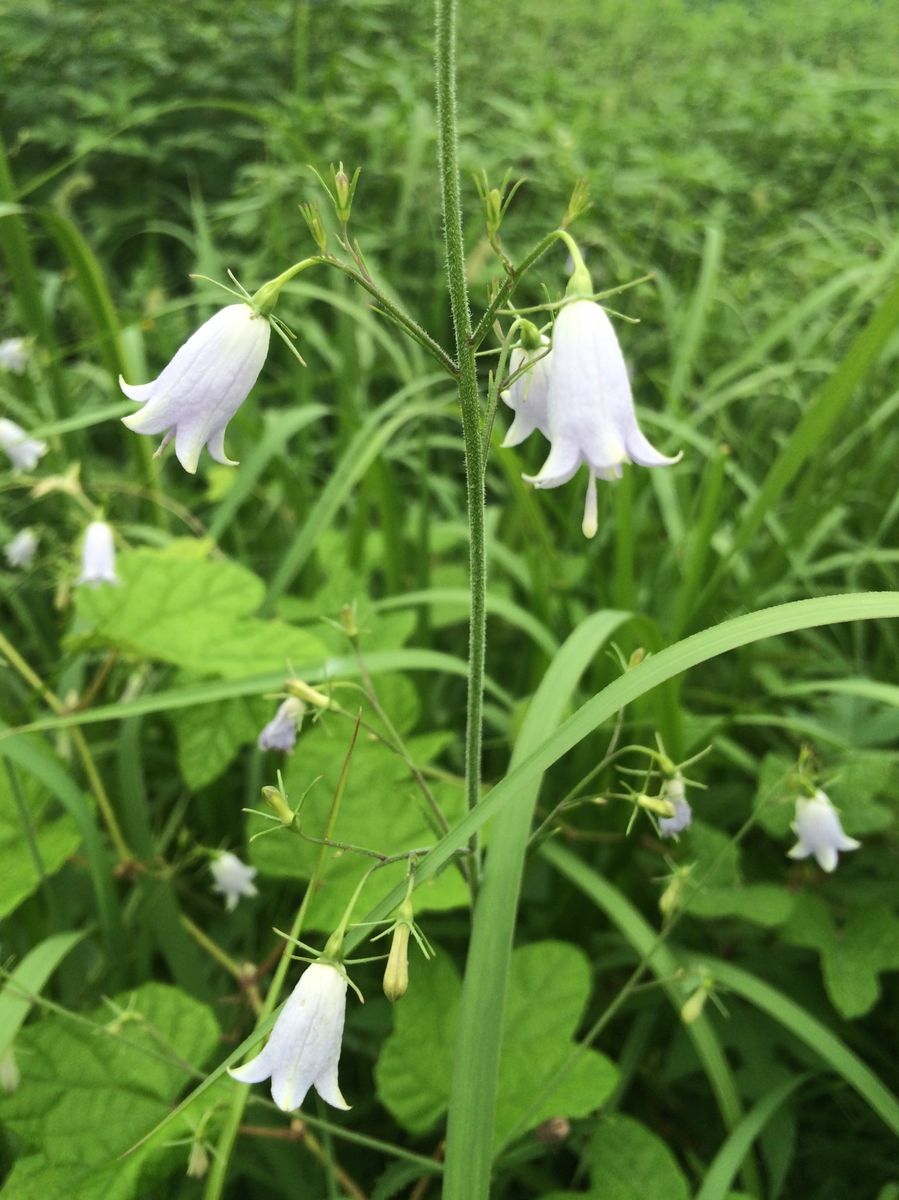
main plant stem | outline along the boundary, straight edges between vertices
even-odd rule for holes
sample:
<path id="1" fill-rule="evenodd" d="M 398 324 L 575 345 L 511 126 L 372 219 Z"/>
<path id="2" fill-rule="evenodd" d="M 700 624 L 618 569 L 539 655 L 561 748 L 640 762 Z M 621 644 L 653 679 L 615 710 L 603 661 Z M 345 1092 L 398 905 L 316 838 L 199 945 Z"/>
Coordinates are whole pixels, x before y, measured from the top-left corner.
<path id="1" fill-rule="evenodd" d="M 484 512 L 484 461 L 482 445 L 482 425 L 471 317 L 466 284 L 457 147 L 456 96 L 455 82 L 456 0 L 435 0 L 436 28 L 436 85 L 439 165 L 443 207 L 447 280 L 454 328 L 466 474 L 467 512 L 470 536 L 469 551 L 470 608 L 466 746 L 466 794 L 469 810 L 478 803 L 480 796 L 482 717 L 486 638 L 486 558 Z"/>

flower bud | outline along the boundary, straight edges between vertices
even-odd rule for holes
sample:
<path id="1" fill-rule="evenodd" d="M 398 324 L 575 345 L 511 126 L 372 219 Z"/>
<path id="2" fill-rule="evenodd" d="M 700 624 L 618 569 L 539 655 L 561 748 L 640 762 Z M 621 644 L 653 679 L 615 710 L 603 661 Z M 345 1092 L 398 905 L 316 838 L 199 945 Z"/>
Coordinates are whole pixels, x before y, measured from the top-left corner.
<path id="1" fill-rule="evenodd" d="M 388 959 L 383 980 L 383 991 L 389 1001 L 395 1002 L 404 996 L 408 988 L 409 979 L 408 968 L 408 946 L 411 926 L 408 922 L 400 920 L 394 927 Z"/>
<path id="2" fill-rule="evenodd" d="M 282 824 L 289 826 L 294 822 L 294 814 L 288 805 L 286 797 L 280 788 L 268 784 L 261 789 L 263 799 L 275 812 Z"/>
<path id="3" fill-rule="evenodd" d="M 309 202 L 300 205 L 300 210 L 319 251 L 323 254 L 327 253 L 327 233 L 322 219 L 320 210 L 317 204 Z"/>
<path id="4" fill-rule="evenodd" d="M 359 631 L 356 618 L 356 611 L 355 604 L 344 604 L 340 611 L 340 620 L 348 637 L 353 641 L 357 640 L 359 636 Z"/>
<path id="5" fill-rule="evenodd" d="M 325 710 L 332 707 L 332 701 L 328 696 L 307 684 L 303 681 L 298 679 L 291 679 L 286 682 L 286 690 L 292 695 L 297 697 L 311 706 Z"/>
<path id="6" fill-rule="evenodd" d="M 680 1012 L 681 1019 L 684 1024 L 689 1025 L 696 1022 L 702 1014 L 710 990 L 704 985 L 695 990 L 683 1005 Z"/>
<path id="7" fill-rule="evenodd" d="M 195 1140 L 191 1143 L 186 1174 L 192 1178 L 203 1178 L 207 1174 L 209 1166 L 209 1155 L 203 1140 Z"/>
<path id="8" fill-rule="evenodd" d="M 345 225 L 349 222 L 355 192 L 361 169 L 357 167 L 351 178 L 345 173 L 342 161 L 335 172 L 332 164 L 334 190 L 335 209 L 339 220 Z"/>

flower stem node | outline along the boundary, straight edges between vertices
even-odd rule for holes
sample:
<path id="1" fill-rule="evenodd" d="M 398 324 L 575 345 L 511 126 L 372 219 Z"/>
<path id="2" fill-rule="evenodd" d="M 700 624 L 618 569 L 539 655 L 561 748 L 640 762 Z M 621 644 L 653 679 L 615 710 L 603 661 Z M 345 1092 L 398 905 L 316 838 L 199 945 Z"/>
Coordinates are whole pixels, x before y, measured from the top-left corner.
<path id="1" fill-rule="evenodd" d="M 838 813 L 826 793 L 819 789 L 810 797 L 799 797 L 796 801 L 795 818 L 791 826 L 798 839 L 797 844 L 788 851 L 788 857 L 800 860 L 813 856 L 823 870 L 829 873 L 834 871 L 838 863 L 839 853 L 856 850 L 862 846 L 860 842 L 844 834 Z"/>
<path id="2" fill-rule="evenodd" d="M 140 411 L 122 419 L 124 424 L 137 433 L 149 435 L 164 434 L 157 454 L 174 439 L 176 457 L 186 471 L 195 475 L 201 451 L 205 445 L 214 460 L 224 465 L 238 465 L 224 453 L 224 435 L 228 424 L 255 384 L 268 353 L 270 337 L 269 309 L 254 300 L 228 305 L 203 324 L 179 349 L 157 379 L 142 385 L 128 385 L 121 376 L 118 384 L 127 397 L 143 406 Z"/>
<path id="3" fill-rule="evenodd" d="M 235 1080 L 249 1084 L 271 1080 L 271 1097 L 281 1111 L 290 1112 L 302 1106 L 310 1087 L 314 1087 L 320 1097 L 335 1108 L 346 1110 L 350 1107 L 341 1093 L 338 1081 L 338 1068 L 345 1017 L 347 978 L 345 972 L 333 962 L 322 959 L 307 967 L 281 1011 L 262 1052 L 244 1066 L 228 1071 Z"/>

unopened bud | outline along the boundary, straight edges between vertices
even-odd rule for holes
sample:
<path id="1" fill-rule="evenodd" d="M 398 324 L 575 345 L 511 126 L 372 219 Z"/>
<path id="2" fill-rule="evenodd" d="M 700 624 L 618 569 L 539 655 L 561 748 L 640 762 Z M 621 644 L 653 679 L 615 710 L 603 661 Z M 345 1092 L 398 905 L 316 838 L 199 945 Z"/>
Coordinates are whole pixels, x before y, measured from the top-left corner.
<path id="1" fill-rule="evenodd" d="M 688 1025 L 696 1022 L 702 1014 L 706 1001 L 711 993 L 713 984 L 712 976 L 706 975 L 699 987 L 692 993 L 683 1005 L 680 1012 L 682 1022 Z"/>
<path id="2" fill-rule="evenodd" d="M 357 640 L 359 636 L 359 631 L 356 618 L 356 609 L 355 604 L 344 604 L 340 611 L 340 620 L 348 637 L 353 641 Z"/>
<path id="3" fill-rule="evenodd" d="M 545 342 L 537 326 L 528 320 L 522 320 L 519 327 L 519 333 L 521 345 L 526 351 L 535 351 L 539 350 L 545 346 Z"/>
<path id="4" fill-rule="evenodd" d="M 629 670 L 639 666 L 644 660 L 646 656 L 646 650 L 642 647 L 637 647 L 632 653 L 628 661 L 627 668 Z"/>
<path id="5" fill-rule="evenodd" d="M 290 694 L 299 698 L 311 706 L 325 710 L 333 707 L 331 699 L 326 695 L 299 679 L 291 679 L 286 682 L 286 689 Z"/>
<path id="6" fill-rule="evenodd" d="M 309 202 L 300 205 L 300 210 L 314 241 L 319 250 L 323 254 L 327 252 L 327 233 L 322 219 L 320 210 L 317 204 Z"/>
<path id="7" fill-rule="evenodd" d="M 186 1173 L 188 1177 L 199 1179 L 205 1177 L 209 1168 L 209 1155 L 202 1140 L 194 1140 L 191 1145 Z"/>
<path id="8" fill-rule="evenodd" d="M 561 227 L 566 229 L 585 212 L 590 208 L 591 204 L 589 196 L 589 186 L 586 178 L 581 177 L 575 183 Z"/>
<path id="9" fill-rule="evenodd" d="M 383 991 L 389 1001 L 396 1002 L 405 995 L 409 984 L 408 961 L 408 947 L 411 926 L 409 922 L 401 919 L 393 929 L 389 954 L 383 980 Z"/>
<path id="10" fill-rule="evenodd" d="M 356 168 L 351 179 L 346 173 L 341 162 L 335 171 L 332 165 L 334 188 L 335 209 L 339 220 L 343 225 L 349 221 L 355 192 L 360 173 L 360 168 Z"/>
<path id="11" fill-rule="evenodd" d="M 503 195 L 499 188 L 491 188 L 485 194 L 484 198 L 486 221 L 488 231 L 492 236 L 498 232 L 503 218 Z"/>
<path id="12" fill-rule="evenodd" d="M 280 788 L 268 784 L 261 789 L 263 799 L 274 811 L 283 825 L 291 825 L 294 820 L 294 814 L 288 805 L 286 797 Z"/>

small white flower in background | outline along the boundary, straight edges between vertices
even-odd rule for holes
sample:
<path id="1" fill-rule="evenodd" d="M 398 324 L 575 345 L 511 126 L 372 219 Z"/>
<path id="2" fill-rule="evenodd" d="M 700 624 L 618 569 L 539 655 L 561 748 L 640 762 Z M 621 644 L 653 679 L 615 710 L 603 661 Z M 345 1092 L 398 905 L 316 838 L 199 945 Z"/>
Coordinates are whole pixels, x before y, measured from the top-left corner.
<path id="1" fill-rule="evenodd" d="M 76 583 L 81 584 L 97 585 L 103 583 L 116 584 L 120 582 L 115 570 L 115 551 L 113 531 L 110 525 L 104 521 L 94 521 L 89 524 L 85 532 L 82 547 L 81 572 Z"/>
<path id="2" fill-rule="evenodd" d="M 15 374 L 22 374 L 26 371 L 29 359 L 29 346 L 26 338 L 16 337 L 0 341 L 0 368 Z"/>
<path id="3" fill-rule="evenodd" d="M 32 528 L 28 527 L 19 531 L 5 547 L 5 556 L 10 567 L 17 568 L 26 568 L 30 567 L 36 553 L 39 541 L 38 535 Z"/>
<path id="4" fill-rule="evenodd" d="M 18 1087 L 21 1079 L 21 1075 L 16 1060 L 13 1048 L 10 1046 L 0 1057 L 0 1092 L 8 1095 L 14 1093 Z"/>
<path id="5" fill-rule="evenodd" d="M 258 737 L 258 745 L 261 750 L 280 750 L 288 753 L 293 750 L 305 711 L 305 706 L 302 701 L 294 697 L 289 697 L 279 707 L 274 718 L 265 725 Z"/>
<path id="6" fill-rule="evenodd" d="M 286 1113 L 302 1106 L 310 1086 L 314 1086 L 318 1095 L 330 1105 L 343 1110 L 350 1108 L 341 1093 L 338 1082 L 338 1067 L 345 1016 L 347 980 L 343 972 L 331 963 L 320 961 L 307 967 L 279 1015 L 266 1045 L 260 1054 L 244 1066 L 229 1072 L 237 1081 L 249 1084 L 261 1082 L 271 1078 L 271 1095 L 277 1106 Z"/>
<path id="7" fill-rule="evenodd" d="M 244 897 L 254 897 L 259 893 L 253 882 L 258 870 L 245 864 L 235 854 L 226 851 L 217 856 L 209 866 L 214 879 L 213 890 L 224 896 L 226 909 L 229 913 L 234 910 L 239 900 Z"/>
<path id="8" fill-rule="evenodd" d="M 674 814 L 670 817 L 660 817 L 658 824 L 662 836 L 678 838 L 678 835 L 690 826 L 692 822 L 692 809 L 685 797 L 685 790 L 683 778 L 679 774 L 665 779 L 660 794 L 660 798 L 668 801 L 674 806 Z"/>
<path id="9" fill-rule="evenodd" d="M 124 424 L 140 434 L 164 434 L 158 453 L 174 438 L 176 456 L 184 469 L 193 475 L 196 471 L 201 451 L 205 444 L 214 460 L 225 465 L 237 465 L 224 454 L 224 438 L 226 427 L 255 384 L 267 355 L 270 337 L 270 321 L 244 302 L 223 308 L 200 327 L 179 349 L 156 380 L 140 385 L 129 385 L 120 377 L 120 387 L 128 398 L 145 406 L 140 411 L 123 419 Z"/>
<path id="10" fill-rule="evenodd" d="M 30 438 L 24 429 L 8 418 L 0 418 L 0 446 L 10 458 L 15 471 L 31 471 L 47 450 L 47 444 L 42 440 Z"/>
<path id="11" fill-rule="evenodd" d="M 551 354 L 546 348 L 550 344 L 544 336 L 540 340 L 542 348 L 532 349 L 517 347 L 512 350 L 509 361 L 509 374 L 513 375 L 528 361 L 536 359 L 533 366 L 515 380 L 507 390 L 501 393 L 501 400 L 514 411 L 515 416 L 502 443 L 503 448 L 516 447 L 536 429 L 549 439 L 549 428 L 547 408 Z"/>
<path id="12" fill-rule="evenodd" d="M 797 844 L 787 852 L 791 859 L 804 859 L 813 855 L 824 872 L 832 872 L 838 864 L 838 853 L 855 850 L 861 847 L 861 842 L 844 834 L 837 811 L 825 793 L 819 788 L 811 798 L 799 797 L 796 802 L 795 819 L 790 826 L 798 839 Z"/>

